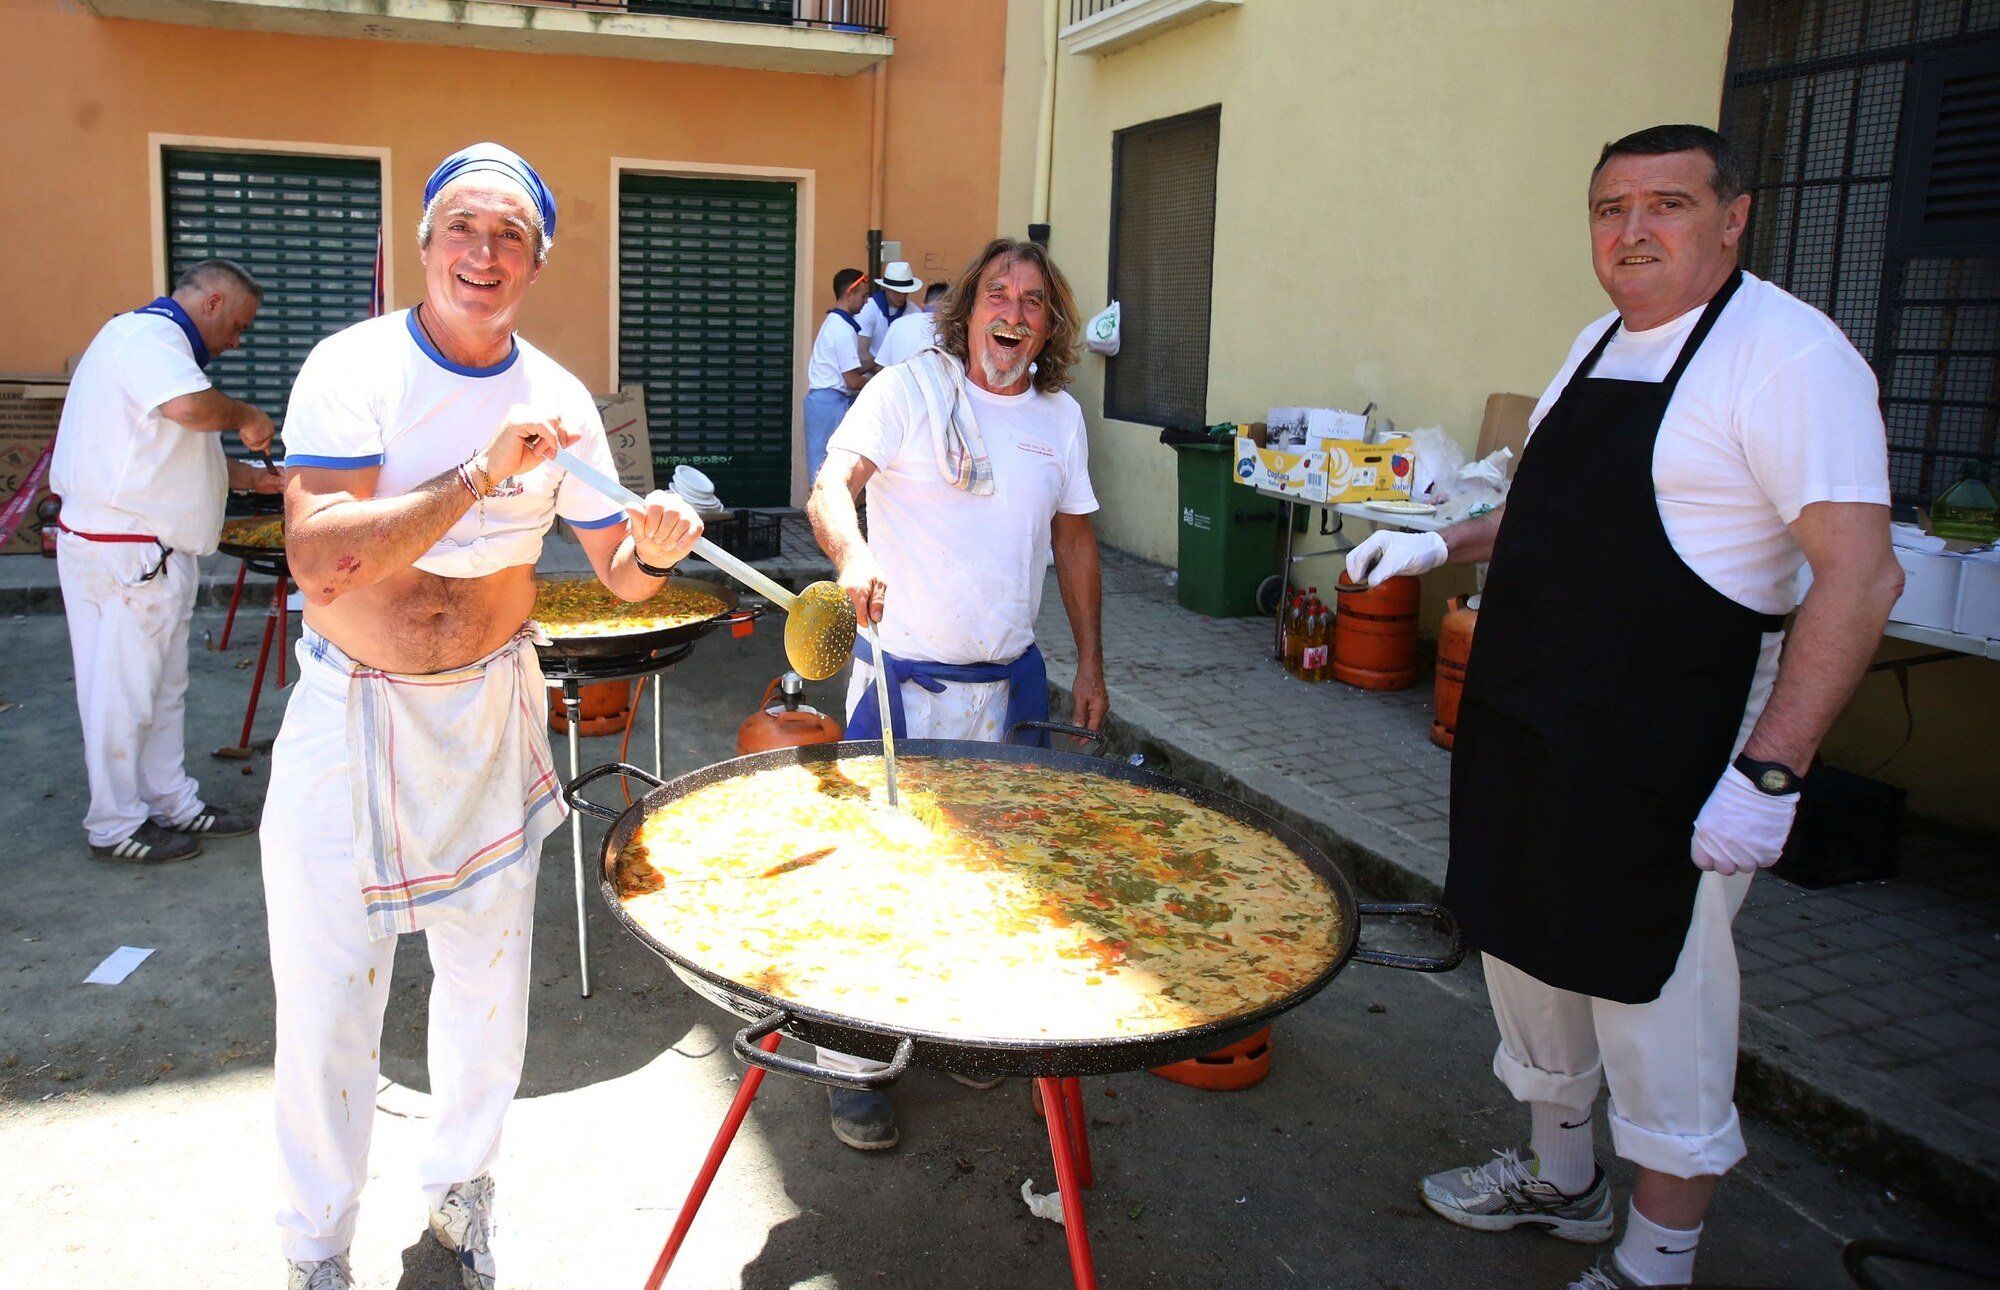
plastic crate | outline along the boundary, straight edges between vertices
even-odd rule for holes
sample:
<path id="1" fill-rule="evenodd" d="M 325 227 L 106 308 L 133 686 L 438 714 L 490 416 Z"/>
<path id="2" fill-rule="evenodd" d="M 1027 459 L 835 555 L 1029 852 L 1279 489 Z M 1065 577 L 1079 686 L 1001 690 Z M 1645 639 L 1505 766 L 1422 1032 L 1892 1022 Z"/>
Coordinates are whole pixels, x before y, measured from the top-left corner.
<path id="1" fill-rule="evenodd" d="M 727 517 L 718 517 L 705 522 L 704 535 L 719 547 L 742 560 L 753 561 L 776 558 L 780 553 L 781 516 L 736 507 Z"/>
<path id="2" fill-rule="evenodd" d="M 1804 780 L 1797 818 L 1782 857 L 1771 873 L 1803 887 L 1819 888 L 1866 880 L 1890 878 L 1896 876 L 1901 814 L 1907 794 L 1904 789 L 1815 763 Z"/>

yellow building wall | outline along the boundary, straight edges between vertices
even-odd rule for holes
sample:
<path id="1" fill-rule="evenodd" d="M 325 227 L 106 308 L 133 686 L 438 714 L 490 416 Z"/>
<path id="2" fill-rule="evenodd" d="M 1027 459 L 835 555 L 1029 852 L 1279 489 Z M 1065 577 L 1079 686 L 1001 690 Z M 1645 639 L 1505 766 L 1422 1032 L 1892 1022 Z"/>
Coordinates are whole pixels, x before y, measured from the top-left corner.
<path id="1" fill-rule="evenodd" d="M 471 141 L 494 137 L 530 157 L 556 192 L 560 211 L 558 243 L 522 314 L 521 331 L 597 389 L 610 382 L 614 341 L 609 248 L 617 212 L 611 158 L 811 173 L 812 204 L 799 212 L 811 298 L 795 342 L 797 387 L 835 268 L 865 265 L 870 210 L 872 73 L 839 77 L 602 58 L 495 52 L 383 41 L 266 34 L 97 18 L 46 0 L 0 0 L 0 36 L 9 57 L 0 90 L 8 179 L 0 185 L 0 220 L 10 252 L 0 279 L 0 371 L 58 371 L 112 313 L 139 304 L 162 289 L 154 259 L 157 209 L 151 174 L 155 134 L 292 150 L 386 149 L 392 305 L 417 300 L 423 280 L 414 242 L 424 180 L 439 159 Z M 996 204 L 1005 9 L 946 0 L 899 0 L 891 12 L 897 50 L 887 61 L 884 229 L 912 262 L 956 269 L 989 237 Z"/>
<path id="2" fill-rule="evenodd" d="M 1260 420 L 1271 405 L 1378 407 L 1404 429 L 1440 424 L 1470 450 L 1490 391 L 1540 394 L 1581 327 L 1610 308 L 1589 266 L 1583 195 L 1601 143 L 1656 122 L 1718 120 L 1732 7 L 1728 0 L 1642 5 L 1633 0 L 1398 0 L 1253 0 L 1106 57 L 1059 56 L 1051 246 L 1089 315 L 1107 303 L 1114 131 L 1218 103 L 1221 107 L 1207 420 Z M 2000 666 L 1967 659 L 1918 667 L 1909 674 L 1916 733 L 1899 753 L 1906 722 L 1894 679 L 1870 675 L 1825 743 L 1829 761 L 1906 787 L 1913 812 L 1986 831 L 2000 830 L 1994 763 L 2000 719 Z M 1176 562 L 1176 459 L 1153 428 L 1103 417 L 1103 360 L 1086 356 L 1073 389 L 1087 413 L 1101 536 L 1110 543 L 1168 565 Z M 1012 0 L 999 223 L 1016 233 L 1027 217 L 1046 0 Z M 1426 579 L 1427 625 L 1447 595 L 1470 589 L 1469 573 L 1449 570 Z M 1338 572 L 1332 559 L 1302 567 L 1304 579 L 1325 586 Z M 1887 641 L 1884 659 L 1916 652 Z M 1301 538 L 1302 552 L 1329 544 Z"/>

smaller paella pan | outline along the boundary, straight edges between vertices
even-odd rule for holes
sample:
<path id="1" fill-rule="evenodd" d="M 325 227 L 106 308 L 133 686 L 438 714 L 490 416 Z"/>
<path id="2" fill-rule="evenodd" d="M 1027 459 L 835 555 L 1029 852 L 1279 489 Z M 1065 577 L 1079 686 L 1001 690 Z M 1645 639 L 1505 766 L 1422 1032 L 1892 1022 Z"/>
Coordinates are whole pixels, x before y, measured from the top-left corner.
<path id="1" fill-rule="evenodd" d="M 645 659 L 702 636 L 722 625 L 752 621 L 762 610 L 740 608 L 737 590 L 721 584 L 682 576 L 669 577 L 657 594 L 641 602 L 627 602 L 617 597 L 592 576 L 539 579 L 533 617 L 550 640 L 537 648 L 544 663 L 577 660 Z"/>

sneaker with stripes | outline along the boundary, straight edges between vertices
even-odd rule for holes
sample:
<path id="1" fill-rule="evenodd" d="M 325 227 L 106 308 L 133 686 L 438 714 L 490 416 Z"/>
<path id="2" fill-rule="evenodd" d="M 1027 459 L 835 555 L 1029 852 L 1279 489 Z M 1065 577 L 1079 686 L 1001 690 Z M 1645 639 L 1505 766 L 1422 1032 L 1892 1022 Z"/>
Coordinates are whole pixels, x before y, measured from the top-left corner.
<path id="1" fill-rule="evenodd" d="M 161 824 L 160 827 L 172 833 L 191 836 L 230 837 L 245 835 L 254 832 L 258 826 L 254 819 L 228 811 L 214 809 L 203 806 L 191 819 L 176 825 Z"/>
<path id="2" fill-rule="evenodd" d="M 89 850 L 93 858 L 111 862 L 137 864 L 155 864 L 188 859 L 201 853 L 201 843 L 193 837 L 168 831 L 149 821 L 142 824 L 128 837 L 113 844 L 105 845 L 90 844 Z"/>
<path id="3" fill-rule="evenodd" d="M 1541 1227 L 1562 1240 L 1593 1245 L 1611 1239 L 1614 1223 L 1607 1178 L 1601 1168 L 1596 1169 L 1591 1185 L 1581 1194 L 1571 1196 L 1539 1178 L 1534 1164 L 1523 1160 L 1519 1147 L 1494 1151 L 1495 1158 L 1483 1165 L 1442 1171 L 1422 1179 L 1421 1196 L 1427 1207 L 1457 1225 L 1480 1231 L 1502 1231 L 1525 1225 Z"/>

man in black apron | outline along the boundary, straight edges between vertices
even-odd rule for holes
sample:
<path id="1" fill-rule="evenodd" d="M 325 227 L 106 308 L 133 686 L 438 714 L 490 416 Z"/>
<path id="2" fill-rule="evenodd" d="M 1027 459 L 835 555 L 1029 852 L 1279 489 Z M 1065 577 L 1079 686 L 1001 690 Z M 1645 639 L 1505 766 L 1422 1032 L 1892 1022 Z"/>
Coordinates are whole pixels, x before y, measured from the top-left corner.
<path id="1" fill-rule="evenodd" d="M 1424 1202 L 1450 1221 L 1482 1231 L 1532 1224 L 1573 1242 L 1608 1241 L 1615 1215 L 1589 1127 L 1599 1085 L 1610 1084 L 1612 1144 L 1639 1169 L 1626 1235 L 1616 1251 L 1572 1285 L 1583 1289 L 1686 1283 L 1714 1184 L 1744 1153 L 1732 1099 L 1739 983 L 1730 925 L 1754 872 L 1777 861 L 1796 811 L 1798 780 L 1865 669 L 1902 582 L 1888 542 L 1886 451 L 1872 375 L 1829 319 L 1735 263 L 1751 202 L 1722 137 L 1700 126 L 1662 126 L 1608 144 L 1591 178 L 1593 264 L 1618 313 L 1587 328 L 1547 396 L 1503 511 L 1430 535 L 1377 533 L 1349 555 L 1349 577 L 1371 580 L 1489 558 L 1453 760 L 1451 854 L 1445 898 L 1483 958 L 1501 1039 L 1494 1070 L 1531 1112 L 1530 1147 L 1424 1179 Z M 1802 556 L 1815 575 L 1780 663 L 1778 651 Z"/>

